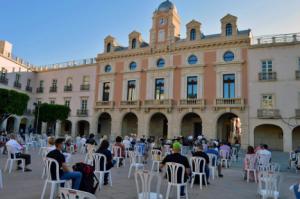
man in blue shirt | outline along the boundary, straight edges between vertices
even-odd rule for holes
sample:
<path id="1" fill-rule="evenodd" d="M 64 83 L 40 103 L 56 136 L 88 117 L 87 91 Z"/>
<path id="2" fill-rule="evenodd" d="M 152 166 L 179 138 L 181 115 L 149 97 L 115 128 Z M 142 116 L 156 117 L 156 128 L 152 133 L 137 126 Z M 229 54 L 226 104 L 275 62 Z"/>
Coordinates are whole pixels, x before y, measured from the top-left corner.
<path id="1" fill-rule="evenodd" d="M 217 147 L 215 143 L 209 143 L 208 146 L 208 148 L 206 152 L 208 154 L 212 154 L 216 155 L 218 159 L 216 160 L 212 160 L 214 164 L 215 162 L 213 161 L 217 161 L 218 175 L 221 179 L 223 176 L 223 175 L 221 171 L 222 167 L 220 163 L 220 158 L 219 153 Z"/>

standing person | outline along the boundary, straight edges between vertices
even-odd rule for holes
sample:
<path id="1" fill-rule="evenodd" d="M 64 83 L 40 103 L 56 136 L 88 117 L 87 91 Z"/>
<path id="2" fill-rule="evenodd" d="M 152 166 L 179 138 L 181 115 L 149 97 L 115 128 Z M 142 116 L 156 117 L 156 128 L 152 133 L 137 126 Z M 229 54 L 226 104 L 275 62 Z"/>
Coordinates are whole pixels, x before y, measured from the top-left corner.
<path id="1" fill-rule="evenodd" d="M 16 136 L 13 134 L 10 135 L 10 139 L 7 143 L 6 141 L 6 147 L 11 149 L 11 153 L 16 155 L 16 158 L 20 158 L 25 160 L 25 172 L 31 172 L 32 170 L 26 167 L 31 164 L 31 156 L 29 154 L 25 154 L 21 152 L 25 149 L 16 141 Z M 16 169 L 20 170 L 23 169 L 19 166 L 21 163 L 21 161 L 18 161 L 18 168 Z"/>
<path id="2" fill-rule="evenodd" d="M 62 151 L 64 144 L 64 140 L 63 138 L 59 138 L 55 140 L 55 145 L 56 149 L 51 151 L 47 154 L 47 157 L 50 158 L 54 159 L 58 162 L 59 166 L 59 172 L 60 180 L 72 180 L 72 189 L 74 189 L 79 190 L 81 182 L 82 176 L 83 175 L 79 172 L 71 172 L 71 171 L 68 167 L 65 160 L 65 156 L 63 155 Z M 57 180 L 56 177 L 56 168 L 51 165 L 51 176 L 53 180 Z"/>
<path id="3" fill-rule="evenodd" d="M 100 146 L 96 152 L 97 153 L 99 153 L 105 155 L 106 157 L 107 162 L 106 163 L 106 170 L 110 170 L 114 165 L 116 163 L 113 159 L 111 151 L 108 150 L 109 146 L 109 142 L 106 140 L 104 140 L 102 141 Z M 104 185 L 107 185 L 108 183 L 108 173 L 105 173 L 104 178 Z M 103 171 L 104 169 L 104 167 L 103 162 L 100 162 L 100 171 Z"/>
<path id="4" fill-rule="evenodd" d="M 202 145 L 200 144 L 201 145 L 197 145 L 195 151 L 196 152 L 192 152 L 193 157 L 201 157 L 205 159 L 205 166 L 204 170 L 206 175 L 206 180 L 207 184 L 211 184 L 208 182 L 210 173 L 209 172 L 209 157 L 204 151 L 204 149 Z M 202 166 L 203 165 L 200 165 L 200 169 Z"/>
<path id="5" fill-rule="evenodd" d="M 215 142 L 211 143 L 209 143 L 208 148 L 206 152 L 208 154 L 213 154 L 217 156 L 217 160 L 213 160 L 213 161 L 217 161 L 217 165 L 216 163 L 218 170 L 218 175 L 221 179 L 223 177 L 222 170 L 222 166 L 221 166 L 219 153 Z"/>
<path id="6" fill-rule="evenodd" d="M 186 182 L 190 173 L 190 165 L 188 160 L 187 157 L 183 156 L 180 154 L 181 150 L 181 144 L 177 142 L 175 142 L 172 147 L 173 149 L 173 153 L 168 155 L 165 157 L 160 165 L 160 169 L 161 169 L 167 164 L 165 163 L 171 162 L 181 164 L 185 167 L 185 171 L 180 171 L 185 173 L 184 181 Z M 182 186 L 180 192 L 180 196 L 183 197 L 185 196 L 184 187 L 185 186 Z M 183 174 L 178 171 L 178 176 L 181 176 Z M 180 179 L 179 177 L 177 178 Z M 167 172 L 169 172 L 168 170 Z M 168 180 L 170 180 L 169 178 Z"/>

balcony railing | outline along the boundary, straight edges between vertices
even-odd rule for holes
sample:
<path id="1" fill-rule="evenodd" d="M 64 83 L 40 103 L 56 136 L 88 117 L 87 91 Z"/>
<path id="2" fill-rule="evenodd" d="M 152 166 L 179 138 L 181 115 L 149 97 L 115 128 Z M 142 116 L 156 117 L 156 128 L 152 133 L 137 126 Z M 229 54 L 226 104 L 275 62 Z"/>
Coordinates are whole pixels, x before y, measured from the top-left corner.
<path id="1" fill-rule="evenodd" d="M 257 117 L 261 119 L 277 119 L 281 117 L 280 114 L 280 110 L 278 109 L 258 109 L 257 112 Z"/>
<path id="2" fill-rule="evenodd" d="M 277 73 L 275 72 L 262 72 L 258 74 L 258 77 L 259 81 L 273 81 L 277 80 Z"/>
<path id="3" fill-rule="evenodd" d="M 297 109 L 295 110 L 296 118 L 298 118 L 299 120 L 300 116 L 300 109 Z"/>
<path id="4" fill-rule="evenodd" d="M 300 70 L 296 70 L 298 71 L 295 71 L 295 76 L 296 80 L 300 80 Z"/>
<path id="5" fill-rule="evenodd" d="M 57 92 L 57 87 L 56 86 L 52 86 L 52 88 L 51 86 L 49 92 L 52 93 Z"/>
<path id="6" fill-rule="evenodd" d="M 132 107 L 136 108 L 140 107 L 141 103 L 140 101 L 121 101 L 120 103 L 120 107 L 125 108 L 134 108 Z"/>
<path id="7" fill-rule="evenodd" d="M 30 86 L 26 86 L 26 91 L 28 92 L 32 92 L 32 87 Z"/>
<path id="8" fill-rule="evenodd" d="M 77 116 L 82 117 L 88 116 L 88 110 L 84 109 L 78 109 L 77 112 Z"/>
<path id="9" fill-rule="evenodd" d="M 44 88 L 43 87 L 39 87 L 36 89 L 36 93 L 43 93 L 44 92 Z"/>
<path id="10" fill-rule="evenodd" d="M 190 108 L 188 107 L 195 108 L 204 108 L 205 106 L 205 100 L 203 99 L 183 99 L 181 100 L 180 101 L 180 107 L 185 108 Z"/>
<path id="11" fill-rule="evenodd" d="M 88 84 L 83 84 L 85 85 L 81 85 L 80 88 L 81 91 L 89 91 L 90 89 L 90 85 Z"/>
<path id="12" fill-rule="evenodd" d="M 14 84 L 15 89 L 16 88 L 21 89 L 22 85 L 21 83 L 15 81 Z"/>
<path id="13" fill-rule="evenodd" d="M 244 108 L 245 104 L 244 99 L 240 98 L 219 98 L 215 99 L 215 107 L 220 108 Z"/>
<path id="14" fill-rule="evenodd" d="M 64 87 L 64 91 L 67 92 L 71 92 L 72 90 L 72 85 L 67 85 L 65 86 Z"/>
<path id="15" fill-rule="evenodd" d="M 0 83 L 6 85 L 8 84 L 8 79 L 5 77 L 0 77 Z"/>
<path id="16" fill-rule="evenodd" d="M 114 102 L 112 101 L 99 101 L 97 102 L 96 103 L 96 108 L 113 108 L 114 106 Z"/>
<path id="17" fill-rule="evenodd" d="M 56 69 L 60 68 L 75 67 L 84 65 L 88 65 L 95 64 L 96 62 L 96 58 L 89 58 L 85 59 L 77 60 L 70 61 L 59 63 L 47 65 L 43 65 L 43 66 L 36 67 L 37 70 L 41 70 Z"/>
<path id="18" fill-rule="evenodd" d="M 161 100 L 145 100 L 144 102 L 144 106 L 147 108 L 169 108 L 176 104 L 174 100 L 168 99 L 163 99 Z"/>
<path id="19" fill-rule="evenodd" d="M 270 35 L 254 37 L 252 38 L 251 45 L 259 45 L 270 44 L 281 43 L 285 43 L 300 42 L 300 33 L 293 33 L 291 34 L 286 34 L 274 35 Z"/>

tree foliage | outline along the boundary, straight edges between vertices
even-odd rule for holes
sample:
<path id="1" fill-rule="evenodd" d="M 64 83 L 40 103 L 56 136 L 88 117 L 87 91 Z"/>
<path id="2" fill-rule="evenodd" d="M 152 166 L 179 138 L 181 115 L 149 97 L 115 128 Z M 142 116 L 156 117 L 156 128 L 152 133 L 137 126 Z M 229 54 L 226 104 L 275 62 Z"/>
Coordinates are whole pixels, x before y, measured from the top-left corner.
<path id="1" fill-rule="evenodd" d="M 67 119 L 69 115 L 70 111 L 70 108 L 64 105 L 52 104 L 51 104 L 44 103 L 39 105 L 39 120 L 45 122 L 53 123 L 57 121 L 58 120 L 63 121 Z"/>

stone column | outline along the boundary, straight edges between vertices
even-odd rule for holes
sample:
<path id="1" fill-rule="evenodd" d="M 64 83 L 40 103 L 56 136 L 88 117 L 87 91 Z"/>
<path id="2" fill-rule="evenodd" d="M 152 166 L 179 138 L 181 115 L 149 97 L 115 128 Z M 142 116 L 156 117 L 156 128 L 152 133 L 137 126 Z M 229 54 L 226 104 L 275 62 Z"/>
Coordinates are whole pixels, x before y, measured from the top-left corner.
<path id="1" fill-rule="evenodd" d="M 283 130 L 282 128 L 283 132 L 283 148 L 284 152 L 288 152 L 292 151 L 292 129 L 288 128 L 290 127 L 284 126 Z"/>
<path id="2" fill-rule="evenodd" d="M 143 114 L 139 114 L 138 117 L 138 133 L 137 131 L 138 135 L 136 136 L 141 137 L 142 135 L 146 135 L 144 136 L 149 137 L 149 123 L 146 116 L 146 113 L 141 113 Z"/>
<path id="3" fill-rule="evenodd" d="M 77 128 L 77 123 L 72 121 L 71 134 L 71 135 L 74 139 L 77 135 L 76 128 L 77 130 L 76 126 Z"/>
<path id="4" fill-rule="evenodd" d="M 120 118 L 121 120 L 120 113 L 118 111 L 114 111 L 116 112 L 112 113 L 111 131 L 111 134 L 112 138 L 116 138 L 114 137 L 119 136 L 121 135 L 121 131 L 122 125 L 121 127 L 121 122 Z"/>
<path id="5" fill-rule="evenodd" d="M 55 127 L 55 137 L 59 137 L 61 134 L 61 121 L 57 121 Z"/>
<path id="6" fill-rule="evenodd" d="M 41 134 L 47 133 L 47 123 L 43 122 L 42 123 Z"/>
<path id="7" fill-rule="evenodd" d="M 18 135 L 19 131 L 20 123 L 21 121 L 19 117 L 15 117 L 14 124 L 14 133 L 17 133 Z"/>

